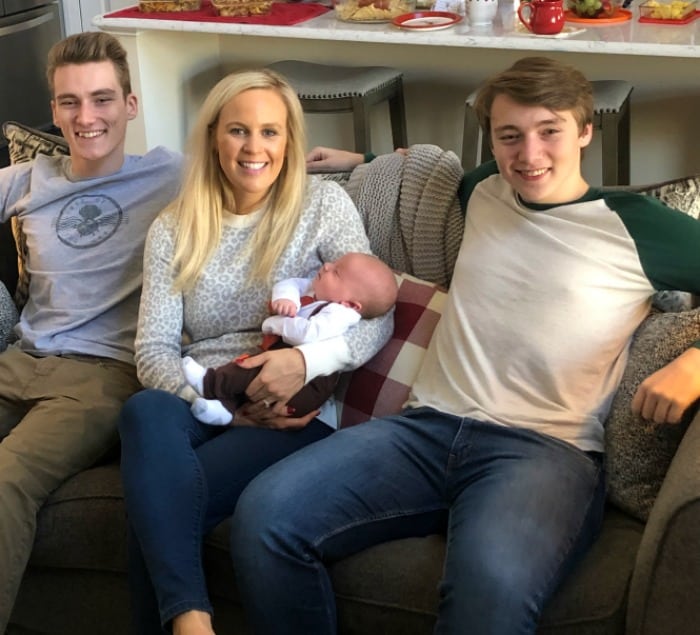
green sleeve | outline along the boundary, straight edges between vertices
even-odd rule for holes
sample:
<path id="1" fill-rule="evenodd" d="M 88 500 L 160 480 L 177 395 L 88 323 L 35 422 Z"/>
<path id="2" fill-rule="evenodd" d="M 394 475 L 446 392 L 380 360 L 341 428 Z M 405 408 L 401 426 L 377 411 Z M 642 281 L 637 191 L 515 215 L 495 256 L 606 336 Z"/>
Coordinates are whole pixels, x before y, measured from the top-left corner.
<path id="1" fill-rule="evenodd" d="M 654 197 L 626 192 L 615 192 L 604 195 L 608 207 L 617 213 L 628 231 L 636 246 L 643 270 L 654 288 L 658 290 L 674 290 L 690 292 L 696 294 L 700 293 L 700 221 L 682 212 L 670 208 Z"/>

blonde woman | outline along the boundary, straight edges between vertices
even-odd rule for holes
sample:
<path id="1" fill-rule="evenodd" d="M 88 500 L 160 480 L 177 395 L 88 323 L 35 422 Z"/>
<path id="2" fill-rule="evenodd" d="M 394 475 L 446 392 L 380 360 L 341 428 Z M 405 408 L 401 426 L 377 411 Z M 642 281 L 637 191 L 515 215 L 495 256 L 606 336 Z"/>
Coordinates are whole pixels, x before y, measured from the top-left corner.
<path id="1" fill-rule="evenodd" d="M 370 358 L 389 337 L 393 324 L 390 316 L 361 321 L 357 327 L 328 341 L 259 354 L 241 363 L 262 370 L 246 391 L 252 404 L 226 428 L 198 423 L 189 408 L 197 393 L 187 385 L 180 363 L 185 354 L 204 366 L 218 366 L 257 347 L 273 283 L 281 278 L 309 276 L 324 263 L 352 251 L 369 252 L 369 244 L 357 211 L 341 186 L 306 176 L 303 114 L 295 93 L 283 78 L 267 70 L 236 72 L 217 83 L 205 100 L 190 140 L 189 162 L 180 196 L 162 212 L 149 231 L 144 260 L 144 283 L 136 343 L 137 373 L 146 390 L 127 401 L 119 427 L 122 439 L 122 470 L 131 534 L 131 566 L 135 632 L 150 633 L 172 628 L 173 634 L 213 633 L 201 559 L 201 536 L 232 512 L 241 492 L 250 480 L 274 462 L 333 432 L 336 423 L 332 403 L 304 417 L 288 416 L 287 401 L 306 383 L 317 376 L 357 367 Z"/>

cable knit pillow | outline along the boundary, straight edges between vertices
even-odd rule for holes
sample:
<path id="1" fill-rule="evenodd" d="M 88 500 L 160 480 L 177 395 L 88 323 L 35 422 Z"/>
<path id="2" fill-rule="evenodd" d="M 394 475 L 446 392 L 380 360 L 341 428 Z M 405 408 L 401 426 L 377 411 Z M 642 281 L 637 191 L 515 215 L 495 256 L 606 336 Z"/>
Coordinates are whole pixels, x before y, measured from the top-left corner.
<path id="1" fill-rule="evenodd" d="M 700 309 L 678 313 L 651 313 L 640 326 L 631 345 L 628 362 L 606 423 L 606 466 L 608 478 L 609 500 L 638 519 L 646 521 L 667 471 L 693 412 L 689 412 L 680 425 L 655 425 L 632 414 L 630 404 L 638 386 L 645 378 L 674 359 L 700 338 Z"/>
<path id="2" fill-rule="evenodd" d="M 440 319 L 447 294 L 442 287 L 403 273 L 397 275 L 399 287 L 394 317 L 394 332 L 392 337 L 380 351 L 363 366 L 343 376 L 336 394 L 339 411 L 339 427 L 345 427 L 390 414 L 399 412 L 408 398 L 409 391 L 419 369 L 436 325 Z"/>
<path id="3" fill-rule="evenodd" d="M 9 121 L 2 124 L 2 132 L 8 141 L 9 156 L 12 163 L 16 164 L 31 161 L 39 153 L 51 156 L 56 155 L 67 155 L 69 152 L 67 143 L 63 137 L 44 132 L 13 121 Z M 26 303 L 29 283 L 29 278 L 24 263 L 26 259 L 26 242 L 20 223 L 13 217 L 12 222 L 12 230 L 16 245 L 18 257 L 18 279 L 14 297 L 17 306 L 22 307 Z"/>

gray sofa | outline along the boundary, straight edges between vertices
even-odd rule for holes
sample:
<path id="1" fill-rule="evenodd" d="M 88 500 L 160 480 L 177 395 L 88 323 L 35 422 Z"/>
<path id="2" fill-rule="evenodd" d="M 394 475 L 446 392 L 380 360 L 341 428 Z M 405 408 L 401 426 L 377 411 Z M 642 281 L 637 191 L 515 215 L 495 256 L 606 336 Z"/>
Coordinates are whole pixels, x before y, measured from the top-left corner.
<path id="1" fill-rule="evenodd" d="M 565 581 L 545 610 L 538 633 L 547 634 L 586 635 L 664 635 L 699 632 L 700 604 L 696 598 L 700 582 L 700 416 L 668 441 L 667 454 L 659 459 L 663 480 L 659 492 L 653 491 L 649 511 L 631 510 L 611 496 L 601 536 L 573 574 Z M 55 491 L 41 511 L 35 545 L 11 621 L 9 634 L 112 635 L 129 632 L 129 604 L 126 569 L 125 512 L 119 475 L 118 448 L 102 463 L 74 476 Z M 425 635 L 432 632 L 437 606 L 437 589 L 446 544 L 441 534 L 381 544 L 331 566 L 338 607 L 339 632 L 345 635 Z M 227 520 L 208 536 L 204 555 L 210 591 L 215 608 L 215 627 L 220 635 L 249 633 L 239 604 L 228 551 Z M 697 199 L 697 179 L 689 179 L 682 194 L 691 186 Z M 655 190 L 664 196 L 671 190 L 666 186 Z"/>

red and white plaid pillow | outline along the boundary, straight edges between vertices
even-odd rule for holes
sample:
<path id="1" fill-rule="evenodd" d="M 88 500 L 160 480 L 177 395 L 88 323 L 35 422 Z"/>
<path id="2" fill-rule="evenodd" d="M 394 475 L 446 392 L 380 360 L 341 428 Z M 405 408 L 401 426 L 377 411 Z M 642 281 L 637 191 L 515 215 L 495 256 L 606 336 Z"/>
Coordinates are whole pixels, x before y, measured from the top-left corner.
<path id="1" fill-rule="evenodd" d="M 378 353 L 363 366 L 344 376 L 335 397 L 339 408 L 339 427 L 346 427 L 364 422 L 370 419 L 400 412 L 408 397 L 410 389 L 419 369 L 436 325 L 440 319 L 447 294 L 443 287 L 403 273 L 396 275 L 399 288 L 394 317 L 394 332 L 392 337 Z"/>

